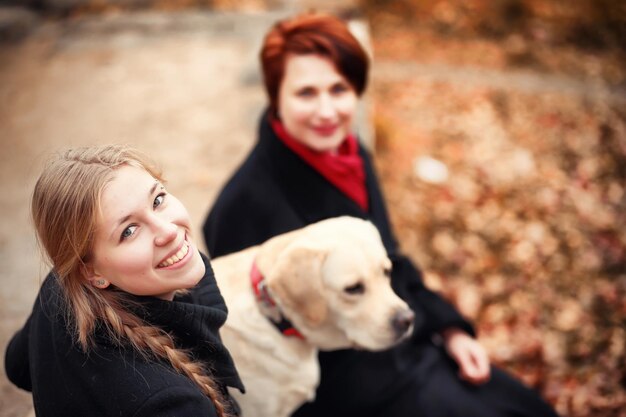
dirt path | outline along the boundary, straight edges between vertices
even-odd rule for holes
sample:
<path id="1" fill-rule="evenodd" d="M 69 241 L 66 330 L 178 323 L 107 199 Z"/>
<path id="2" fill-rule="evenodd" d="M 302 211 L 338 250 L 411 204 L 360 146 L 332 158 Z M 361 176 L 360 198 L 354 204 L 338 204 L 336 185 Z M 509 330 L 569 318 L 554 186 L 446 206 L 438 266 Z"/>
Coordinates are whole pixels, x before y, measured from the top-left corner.
<path id="1" fill-rule="evenodd" d="M 457 86 L 472 87 L 483 87 L 502 90 L 510 90 L 527 93 L 556 93 L 599 100 L 622 105 L 626 103 L 626 92 L 624 88 L 616 89 L 599 80 L 591 81 L 585 81 L 563 75 L 552 75 L 520 70 L 514 71 L 504 71 L 480 68 L 460 68 L 455 66 L 442 64 L 421 64 L 414 61 L 404 60 L 406 61 L 383 60 L 377 62 L 374 68 L 373 75 L 373 81 L 398 82 L 407 81 L 417 78 L 431 82 L 439 82 Z"/>

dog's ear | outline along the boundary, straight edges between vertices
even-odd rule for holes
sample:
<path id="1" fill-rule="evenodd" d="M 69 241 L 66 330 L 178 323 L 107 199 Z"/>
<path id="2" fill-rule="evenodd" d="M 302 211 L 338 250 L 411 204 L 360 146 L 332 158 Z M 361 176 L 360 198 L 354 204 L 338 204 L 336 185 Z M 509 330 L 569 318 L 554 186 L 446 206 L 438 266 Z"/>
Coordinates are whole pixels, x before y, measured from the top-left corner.
<path id="1" fill-rule="evenodd" d="M 328 312 L 327 303 L 323 293 L 322 274 L 322 264 L 327 254 L 322 250 L 296 245 L 289 245 L 280 255 L 266 276 L 268 286 L 273 296 L 284 306 L 292 312 L 301 314 L 308 324 L 313 327 L 320 325 L 326 319 Z"/>

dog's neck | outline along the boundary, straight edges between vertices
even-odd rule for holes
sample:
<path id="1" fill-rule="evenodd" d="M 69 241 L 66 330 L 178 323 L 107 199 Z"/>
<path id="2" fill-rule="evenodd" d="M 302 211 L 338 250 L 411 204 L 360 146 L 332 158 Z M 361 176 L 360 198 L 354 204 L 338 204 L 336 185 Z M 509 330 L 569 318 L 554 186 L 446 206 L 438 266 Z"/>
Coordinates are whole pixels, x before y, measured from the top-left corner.
<path id="1" fill-rule="evenodd" d="M 261 311 L 282 334 L 289 337 L 295 337 L 304 340 L 304 337 L 283 314 L 279 307 L 271 296 L 268 290 L 265 279 L 259 270 L 255 261 L 253 261 L 250 273 L 251 285 L 256 299 Z"/>

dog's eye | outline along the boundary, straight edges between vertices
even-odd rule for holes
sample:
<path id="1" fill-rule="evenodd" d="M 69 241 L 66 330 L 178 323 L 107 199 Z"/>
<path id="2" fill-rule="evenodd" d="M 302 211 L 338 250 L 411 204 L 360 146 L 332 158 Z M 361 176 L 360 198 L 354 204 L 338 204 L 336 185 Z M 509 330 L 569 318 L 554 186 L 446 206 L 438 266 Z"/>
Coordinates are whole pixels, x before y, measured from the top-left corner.
<path id="1" fill-rule="evenodd" d="M 354 295 L 360 294 L 364 293 L 365 290 L 365 286 L 361 283 L 357 283 L 355 284 L 344 288 L 344 291 L 349 294 Z"/>

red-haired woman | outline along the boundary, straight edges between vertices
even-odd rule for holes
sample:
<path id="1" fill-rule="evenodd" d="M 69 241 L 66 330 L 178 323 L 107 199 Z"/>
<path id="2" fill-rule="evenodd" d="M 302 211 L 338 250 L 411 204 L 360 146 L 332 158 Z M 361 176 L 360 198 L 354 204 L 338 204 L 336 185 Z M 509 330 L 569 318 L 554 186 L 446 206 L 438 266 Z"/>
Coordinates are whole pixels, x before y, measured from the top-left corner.
<path id="1" fill-rule="evenodd" d="M 221 256 L 264 241 L 273 236 L 331 217 L 347 215 L 371 220 L 378 228 L 393 264 L 392 283 L 395 291 L 408 302 L 416 313 L 415 333 L 411 340 L 385 352 L 346 350 L 320 353 L 321 380 L 315 401 L 304 405 L 296 412 L 295 416 L 465 416 L 556 416 L 550 407 L 533 392 L 501 371 L 490 366 L 485 350 L 475 339 L 473 328 L 451 305 L 423 285 L 419 272 L 406 256 L 401 254 L 391 228 L 380 188 L 369 157 L 352 132 L 353 120 L 358 100 L 367 85 L 368 56 L 341 20 L 327 15 L 307 14 L 276 23 L 266 36 L 260 53 L 265 85 L 269 98 L 269 108 L 261 118 L 258 143 L 220 193 L 204 225 L 204 236 L 211 256 Z"/>

